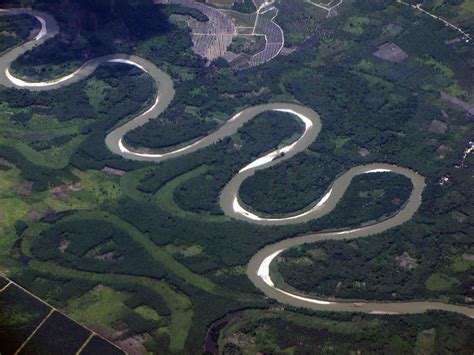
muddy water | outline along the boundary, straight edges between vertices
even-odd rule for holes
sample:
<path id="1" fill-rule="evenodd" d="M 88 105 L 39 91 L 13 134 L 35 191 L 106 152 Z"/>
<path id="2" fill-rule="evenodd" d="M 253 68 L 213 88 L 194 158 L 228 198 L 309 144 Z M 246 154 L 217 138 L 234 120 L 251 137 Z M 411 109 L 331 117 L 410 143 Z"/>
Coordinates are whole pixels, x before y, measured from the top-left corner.
<path id="1" fill-rule="evenodd" d="M 58 26 L 52 17 L 47 14 L 31 10 L 16 9 L 12 11 L 1 11 L 0 15 L 4 13 L 17 14 L 25 13 L 37 17 L 43 27 L 35 39 L 4 53 L 0 58 L 0 84 L 9 87 L 25 88 L 31 90 L 50 90 L 65 86 L 84 79 L 93 73 L 98 66 L 107 62 L 119 62 L 138 67 L 153 78 L 159 90 L 153 98 L 151 107 L 133 119 L 112 130 L 106 137 L 106 145 L 113 152 L 127 159 L 158 162 L 194 152 L 233 134 L 248 121 L 260 113 L 273 110 L 288 112 L 305 123 L 305 131 L 296 142 L 277 151 L 269 153 L 246 166 L 225 186 L 220 197 L 220 204 L 223 210 L 228 216 L 252 223 L 267 225 L 282 225 L 292 223 L 303 223 L 322 216 L 330 212 L 344 194 L 352 178 L 360 174 L 387 171 L 404 175 L 412 180 L 413 190 L 408 202 L 396 215 L 382 222 L 356 229 L 336 232 L 325 232 L 303 235 L 266 246 L 250 259 L 247 271 L 248 276 L 253 283 L 268 296 L 284 303 L 321 310 L 340 311 L 354 311 L 372 313 L 418 313 L 431 309 L 435 309 L 458 312 L 474 318 L 474 308 L 437 302 L 394 302 L 388 303 L 366 302 L 344 302 L 340 300 L 321 300 L 287 292 L 275 287 L 272 282 L 269 267 L 274 258 L 284 250 L 302 244 L 325 240 L 354 239 L 379 233 L 408 221 L 413 215 L 421 204 L 421 195 L 425 185 L 423 177 L 411 170 L 392 165 L 377 163 L 352 168 L 335 180 L 325 195 L 308 210 L 277 218 L 265 218 L 244 209 L 238 199 L 238 191 L 243 181 L 260 169 L 267 168 L 289 158 L 304 150 L 316 139 L 321 127 L 319 115 L 312 109 L 298 105 L 285 103 L 275 103 L 250 107 L 236 114 L 218 130 L 191 144 L 167 153 L 159 153 L 134 149 L 126 146 L 123 141 L 124 134 L 144 124 L 164 111 L 173 99 L 175 92 L 171 78 L 152 63 L 136 56 L 120 54 L 106 56 L 89 60 L 73 73 L 60 78 L 38 83 L 28 82 L 14 76 L 9 69 L 12 62 L 27 51 L 43 43 L 57 34 Z"/>

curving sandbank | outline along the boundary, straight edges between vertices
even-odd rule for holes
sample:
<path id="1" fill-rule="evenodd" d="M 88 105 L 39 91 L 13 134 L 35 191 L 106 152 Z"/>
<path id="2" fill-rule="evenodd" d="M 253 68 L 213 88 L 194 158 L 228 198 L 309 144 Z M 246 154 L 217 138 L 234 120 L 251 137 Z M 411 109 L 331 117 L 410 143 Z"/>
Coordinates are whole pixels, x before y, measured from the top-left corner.
<path id="1" fill-rule="evenodd" d="M 167 108 L 175 95 L 172 79 L 152 63 L 136 56 L 122 54 L 110 55 L 89 60 L 74 72 L 63 77 L 43 82 L 29 82 L 14 76 L 10 71 L 10 64 L 21 55 L 56 35 L 58 31 L 58 26 L 52 17 L 47 14 L 27 9 L 1 10 L 0 14 L 28 14 L 36 17 L 40 21 L 41 29 L 35 39 L 13 49 L 0 57 L 0 84 L 8 87 L 25 88 L 29 90 L 50 90 L 59 88 L 87 78 L 99 65 L 109 62 L 116 62 L 134 66 L 150 75 L 159 86 L 159 92 L 155 96 L 152 106 L 136 117 L 111 131 L 107 136 L 105 143 L 111 151 L 127 159 L 158 162 L 197 151 L 233 134 L 248 121 L 263 112 L 272 110 L 287 112 L 304 123 L 305 131 L 296 142 L 267 154 L 244 167 L 227 183 L 220 196 L 220 204 L 226 215 L 248 222 L 266 225 L 283 225 L 291 223 L 303 223 L 322 216 L 330 212 L 344 194 L 353 177 L 360 174 L 391 171 L 406 176 L 412 181 L 413 190 L 408 202 L 396 215 L 384 221 L 365 227 L 335 232 L 323 232 L 294 237 L 266 246 L 251 258 L 248 266 L 247 273 L 252 282 L 269 297 L 291 305 L 323 310 L 364 312 L 378 314 L 417 313 L 432 309 L 452 311 L 474 317 L 474 308 L 468 306 L 454 305 L 437 302 L 398 302 L 382 303 L 361 301 L 356 303 L 333 300 L 321 300 L 288 292 L 275 287 L 270 274 L 270 263 L 283 251 L 294 246 L 324 240 L 354 239 L 379 233 L 408 221 L 413 215 L 421 204 L 421 195 L 425 185 L 423 177 L 411 170 L 388 164 L 376 163 L 352 168 L 335 180 L 326 194 L 307 211 L 280 218 L 264 218 L 243 208 L 238 199 L 238 190 L 243 181 L 257 170 L 269 167 L 289 158 L 306 149 L 316 138 L 321 128 L 320 116 L 311 109 L 300 105 L 284 103 L 274 103 L 247 108 L 236 114 L 219 129 L 198 141 L 178 149 L 165 153 L 143 152 L 124 145 L 123 138 L 127 132 L 146 123 L 160 114 Z"/>

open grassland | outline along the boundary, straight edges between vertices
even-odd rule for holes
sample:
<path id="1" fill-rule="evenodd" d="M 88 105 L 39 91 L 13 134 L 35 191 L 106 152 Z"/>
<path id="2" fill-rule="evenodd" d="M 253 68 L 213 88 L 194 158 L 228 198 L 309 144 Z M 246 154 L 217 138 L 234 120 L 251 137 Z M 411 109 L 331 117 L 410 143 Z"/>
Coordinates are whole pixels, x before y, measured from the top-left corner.
<path id="1" fill-rule="evenodd" d="M 110 288 L 102 286 L 97 286 L 85 294 L 68 302 L 67 312 L 71 317 L 79 322 L 89 325 L 97 325 L 108 328 L 115 322 L 121 319 L 122 315 L 129 309 L 124 304 L 126 297 L 123 293 L 117 292 Z"/>

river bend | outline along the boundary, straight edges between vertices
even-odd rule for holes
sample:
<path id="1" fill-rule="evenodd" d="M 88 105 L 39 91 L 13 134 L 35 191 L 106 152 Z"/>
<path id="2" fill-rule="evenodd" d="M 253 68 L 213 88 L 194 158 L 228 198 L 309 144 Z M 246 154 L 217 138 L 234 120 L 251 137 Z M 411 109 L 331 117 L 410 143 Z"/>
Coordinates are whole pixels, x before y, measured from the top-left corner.
<path id="1" fill-rule="evenodd" d="M 171 102 L 175 93 L 172 79 L 167 74 L 145 59 L 133 55 L 115 54 L 92 59 L 86 62 L 74 72 L 62 77 L 42 82 L 30 82 L 15 76 L 10 69 L 11 63 L 28 51 L 54 37 L 60 29 L 53 17 L 45 13 L 29 9 L 0 9 L 0 14 L 27 14 L 35 17 L 40 22 L 41 27 L 35 38 L 2 54 L 0 58 L 0 84 L 4 86 L 39 91 L 56 89 L 83 80 L 92 74 L 98 66 L 110 62 L 116 62 L 135 66 L 152 77 L 160 91 L 155 93 L 150 108 L 107 134 L 105 143 L 110 150 L 126 159 L 155 162 L 163 161 L 197 151 L 233 134 L 247 122 L 264 111 L 280 111 L 289 113 L 304 124 L 304 133 L 293 143 L 268 153 L 245 166 L 226 185 L 220 195 L 220 205 L 225 214 L 233 218 L 251 223 L 266 225 L 280 225 L 302 223 L 322 216 L 332 211 L 345 192 L 354 177 L 361 174 L 384 172 L 390 172 L 403 175 L 409 178 L 414 186 L 408 201 L 395 215 L 383 221 L 360 228 L 331 232 L 320 232 L 297 236 L 268 245 L 256 253 L 248 263 L 247 274 L 253 284 L 269 297 L 293 306 L 332 311 L 352 311 L 378 314 L 418 313 L 433 309 L 457 312 L 474 318 L 474 308 L 467 306 L 425 301 L 401 302 L 384 302 L 352 301 L 320 299 L 286 291 L 276 287 L 271 279 L 270 264 L 283 251 L 295 246 L 325 240 L 336 240 L 360 238 L 379 233 L 402 224 L 412 218 L 421 204 L 421 198 L 425 183 L 424 178 L 414 171 L 398 166 L 382 163 L 375 163 L 354 167 L 335 179 L 325 194 L 309 208 L 303 211 L 297 211 L 291 215 L 275 218 L 260 216 L 256 213 L 248 210 L 239 202 L 238 191 L 243 181 L 254 174 L 256 170 L 267 168 L 283 161 L 306 149 L 317 137 L 321 128 L 321 123 L 318 113 L 308 107 L 287 103 L 272 103 L 250 107 L 238 112 L 217 130 L 194 142 L 166 153 L 155 152 L 145 149 L 136 149 L 125 145 L 123 138 L 126 133 L 146 123 L 163 112 Z"/>

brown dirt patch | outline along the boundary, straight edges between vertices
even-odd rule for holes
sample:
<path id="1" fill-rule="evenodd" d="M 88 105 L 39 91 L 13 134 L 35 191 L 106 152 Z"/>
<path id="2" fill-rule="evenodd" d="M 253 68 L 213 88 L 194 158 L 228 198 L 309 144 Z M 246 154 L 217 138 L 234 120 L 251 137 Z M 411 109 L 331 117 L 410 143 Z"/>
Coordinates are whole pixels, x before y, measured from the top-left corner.
<path id="1" fill-rule="evenodd" d="M 107 166 L 103 168 L 102 171 L 110 175 L 119 176 L 125 175 L 126 171 L 110 167 Z"/>
<path id="2" fill-rule="evenodd" d="M 26 181 L 20 186 L 19 193 L 20 195 L 24 197 L 28 196 L 30 195 L 32 191 L 33 183 L 32 181 Z"/>
<path id="3" fill-rule="evenodd" d="M 447 123 L 434 119 L 431 123 L 428 130 L 429 130 L 429 132 L 437 134 L 445 134 L 448 128 L 448 127 Z"/>
<path id="4" fill-rule="evenodd" d="M 440 145 L 437 149 L 438 158 L 440 159 L 444 159 L 446 156 L 451 150 L 451 148 L 449 146 L 445 145 Z"/>
<path id="5" fill-rule="evenodd" d="M 463 259 L 466 260 L 470 261 L 474 261 L 474 254 L 466 253 L 465 252 L 462 256 Z"/>
<path id="6" fill-rule="evenodd" d="M 228 336 L 224 341 L 224 343 L 229 344 L 233 344 L 239 347 L 244 348 L 249 346 L 255 344 L 255 340 L 254 338 L 250 336 L 240 332 L 237 332 L 233 334 Z"/>
<path id="7" fill-rule="evenodd" d="M 0 158 L 0 165 L 10 168 L 16 167 L 15 166 L 15 165 L 7 160 L 3 158 Z"/>
<path id="8" fill-rule="evenodd" d="M 71 192 L 79 191 L 82 187 L 81 183 L 79 182 L 73 184 L 67 185 L 60 185 L 50 188 L 50 191 L 54 198 L 59 199 L 66 196 Z"/>
<path id="9" fill-rule="evenodd" d="M 471 115 L 474 115 L 474 104 L 470 104 L 459 99 L 453 96 L 451 96 L 443 92 L 441 92 L 441 97 L 442 99 L 447 101 L 454 105 L 459 107 L 463 109 Z"/>
<path id="10" fill-rule="evenodd" d="M 400 267 L 410 270 L 416 268 L 417 266 L 417 264 L 416 259 L 413 258 L 405 251 L 403 254 L 395 258 L 396 262 L 398 263 Z"/>
<path id="11" fill-rule="evenodd" d="M 285 47 L 281 50 L 280 54 L 284 56 L 290 55 L 291 54 L 297 50 L 297 47 L 293 47 L 289 48 Z"/>
<path id="12" fill-rule="evenodd" d="M 115 343 L 127 353 L 131 355 L 140 355 L 148 353 L 144 344 L 149 336 L 148 334 L 140 335 L 142 334 L 138 335 L 134 335 L 118 341 Z"/>
<path id="13" fill-rule="evenodd" d="M 398 63 L 408 58 L 408 54 L 395 44 L 396 43 L 391 42 L 387 42 L 379 47 L 374 53 L 373 51 L 373 55 L 384 60 L 386 60 L 394 63 Z"/>
<path id="14" fill-rule="evenodd" d="M 61 240 L 59 245 L 57 249 L 62 253 L 65 253 L 66 250 L 71 243 L 71 240 Z"/>
<path id="15" fill-rule="evenodd" d="M 112 263 L 123 260 L 123 258 L 122 256 L 118 257 L 116 256 L 114 251 L 111 251 L 94 257 L 95 259 L 103 261 Z"/>
<path id="16" fill-rule="evenodd" d="M 26 214 L 25 219 L 29 221 L 38 221 L 42 218 L 49 213 L 53 212 L 55 211 L 50 210 L 45 212 L 41 212 L 35 209 L 32 209 Z"/>

